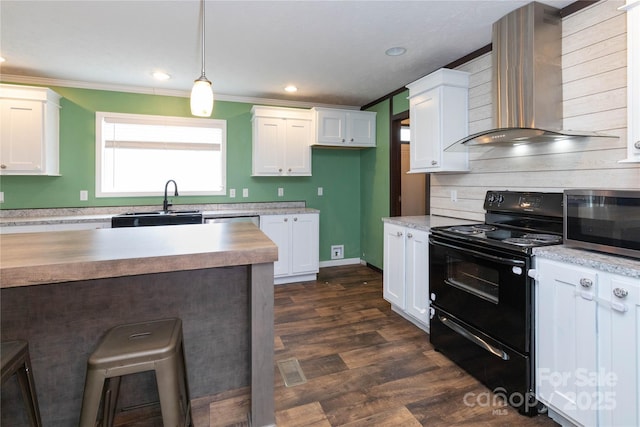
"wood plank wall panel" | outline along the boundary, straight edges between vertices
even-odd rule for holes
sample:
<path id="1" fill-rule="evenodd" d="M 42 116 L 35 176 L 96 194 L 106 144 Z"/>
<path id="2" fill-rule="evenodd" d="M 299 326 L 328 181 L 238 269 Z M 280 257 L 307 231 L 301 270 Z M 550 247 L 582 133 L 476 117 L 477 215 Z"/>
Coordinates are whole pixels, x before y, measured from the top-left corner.
<path id="1" fill-rule="evenodd" d="M 625 3 L 620 0 L 601 1 L 563 19 L 562 53 L 564 129 L 591 130 L 620 137 L 616 139 L 587 138 L 581 141 L 514 147 L 477 148 L 470 151 L 470 173 L 431 174 L 431 213 L 475 220 L 484 220 L 483 200 L 487 190 L 507 190 L 561 192 L 567 188 L 640 188 L 640 164 L 618 164 L 626 155 L 626 14 L 617 9 Z M 492 66 L 490 52 L 456 68 L 471 73 L 469 96 L 469 132 L 473 133 L 493 127 L 492 118 Z M 451 190 L 457 191 L 457 202 L 451 202 Z"/>

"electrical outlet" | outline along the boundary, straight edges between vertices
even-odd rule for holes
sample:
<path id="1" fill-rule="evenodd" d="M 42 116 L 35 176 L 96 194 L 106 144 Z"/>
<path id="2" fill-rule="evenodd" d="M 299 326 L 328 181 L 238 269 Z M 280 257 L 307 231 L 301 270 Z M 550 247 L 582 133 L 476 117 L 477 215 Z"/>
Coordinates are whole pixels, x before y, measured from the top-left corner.
<path id="1" fill-rule="evenodd" d="M 343 259 L 344 257 L 344 245 L 332 245 L 331 248 L 331 259 Z"/>
<path id="2" fill-rule="evenodd" d="M 235 198 L 236 196 L 236 190 L 234 189 L 230 189 L 229 192 L 229 197 L 231 198 Z"/>
<path id="3" fill-rule="evenodd" d="M 80 193 L 80 200 L 83 201 L 87 201 L 88 199 L 88 191 L 86 190 L 81 190 Z"/>
<path id="4" fill-rule="evenodd" d="M 277 192 L 278 196 L 279 197 L 283 197 L 284 193 L 284 189 L 282 188 L 278 188 Z"/>
<path id="5" fill-rule="evenodd" d="M 242 193 L 242 197 L 245 198 L 249 197 L 249 192 L 248 188 L 243 188 Z"/>
<path id="6" fill-rule="evenodd" d="M 323 187 L 318 187 L 317 194 L 319 196 L 323 196 Z"/>
<path id="7" fill-rule="evenodd" d="M 4 192 L 0 192 L 0 203 L 4 203 Z"/>

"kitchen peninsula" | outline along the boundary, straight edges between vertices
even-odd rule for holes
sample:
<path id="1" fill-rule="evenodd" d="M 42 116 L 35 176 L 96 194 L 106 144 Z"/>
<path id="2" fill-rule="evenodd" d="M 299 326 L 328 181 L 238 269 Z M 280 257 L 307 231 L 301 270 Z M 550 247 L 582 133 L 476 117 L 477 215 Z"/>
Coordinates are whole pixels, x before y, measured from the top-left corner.
<path id="1" fill-rule="evenodd" d="M 68 231 L 3 235 L 0 241 L 0 273 L 2 322 L 0 326 L 2 340 L 28 339 L 43 423 L 50 426 L 78 425 L 87 359 L 106 330 L 118 324 L 170 317 L 181 317 L 183 324 L 189 386 L 193 399 L 251 385 L 251 423 L 255 426 L 274 425 L 273 374 L 273 263 L 278 257 L 277 246 L 251 223 L 230 223 Z M 154 400 L 155 382 L 144 373 L 129 384 L 124 380 L 121 394 L 122 406 L 141 404 L 140 398 L 149 395 L 147 402 Z M 6 393 L 3 389 L 2 424 L 11 423 L 5 417 L 20 416 L 21 404 L 12 404 L 11 399 L 19 400 L 19 393 Z M 140 392 L 140 381 L 147 387 Z"/>

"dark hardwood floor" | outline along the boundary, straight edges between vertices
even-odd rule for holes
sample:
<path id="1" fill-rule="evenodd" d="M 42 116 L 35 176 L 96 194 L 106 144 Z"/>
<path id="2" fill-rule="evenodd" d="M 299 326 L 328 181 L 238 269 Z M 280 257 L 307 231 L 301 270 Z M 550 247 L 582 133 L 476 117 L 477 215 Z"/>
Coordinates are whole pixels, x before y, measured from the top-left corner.
<path id="1" fill-rule="evenodd" d="M 391 311 L 390 306 L 382 297 L 382 274 L 366 267 L 357 265 L 321 269 L 318 280 L 312 282 L 275 286 L 275 363 L 290 358 L 297 358 L 307 381 L 303 384 L 286 388 L 277 366 L 274 366 L 276 418 L 278 427 L 312 426 L 316 427 L 345 426 L 555 426 L 554 422 L 545 416 L 526 417 L 495 400 L 487 388 L 433 349 L 426 333 Z M 242 389 L 195 401 L 193 412 L 195 426 L 247 426 L 246 415 L 249 409 L 248 389 Z M 131 420 L 118 425 L 137 426 L 143 425 Z"/>

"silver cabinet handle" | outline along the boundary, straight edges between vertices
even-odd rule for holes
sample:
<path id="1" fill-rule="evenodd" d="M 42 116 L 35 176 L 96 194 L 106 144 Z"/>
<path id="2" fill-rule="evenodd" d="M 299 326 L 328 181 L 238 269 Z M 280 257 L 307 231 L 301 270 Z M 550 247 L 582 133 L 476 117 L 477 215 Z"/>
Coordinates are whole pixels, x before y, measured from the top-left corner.
<path id="1" fill-rule="evenodd" d="M 407 236 L 408 238 L 412 238 L 414 236 L 410 233 L 408 233 Z"/>
<path id="2" fill-rule="evenodd" d="M 284 222 L 288 222 L 288 218 L 284 218 Z"/>
<path id="3" fill-rule="evenodd" d="M 278 172 L 282 172 L 282 168 L 280 168 L 279 167 Z"/>
<path id="4" fill-rule="evenodd" d="M 634 144 L 634 146 L 636 149 L 640 149 L 640 139 L 638 142 L 637 140 Z"/>
<path id="5" fill-rule="evenodd" d="M 431 165 L 436 165 L 439 163 L 435 160 L 432 160 L 431 163 Z"/>
<path id="6" fill-rule="evenodd" d="M 289 167 L 288 172 L 292 172 L 292 169 L 290 168 Z"/>
<path id="7" fill-rule="evenodd" d="M 614 288 L 613 291 L 613 293 L 616 297 L 621 298 L 625 298 L 628 296 L 628 292 L 626 289 L 622 288 Z"/>
<path id="8" fill-rule="evenodd" d="M 402 232 L 398 231 L 397 234 L 398 237 L 400 237 L 404 234 Z"/>
<path id="9" fill-rule="evenodd" d="M 351 137 L 350 142 L 354 142 L 354 138 L 352 138 Z"/>
<path id="10" fill-rule="evenodd" d="M 345 142 L 345 141 L 344 137 L 341 141 L 341 142 Z"/>
<path id="11" fill-rule="evenodd" d="M 294 221 L 297 222 L 298 220 L 298 218 L 296 217 L 294 217 Z"/>
<path id="12" fill-rule="evenodd" d="M 1 164 L 0 167 L 1 169 L 5 169 L 8 167 L 4 164 Z"/>
<path id="13" fill-rule="evenodd" d="M 581 278 L 579 283 L 582 287 L 587 288 L 591 287 L 593 284 L 592 280 L 587 278 Z"/>

